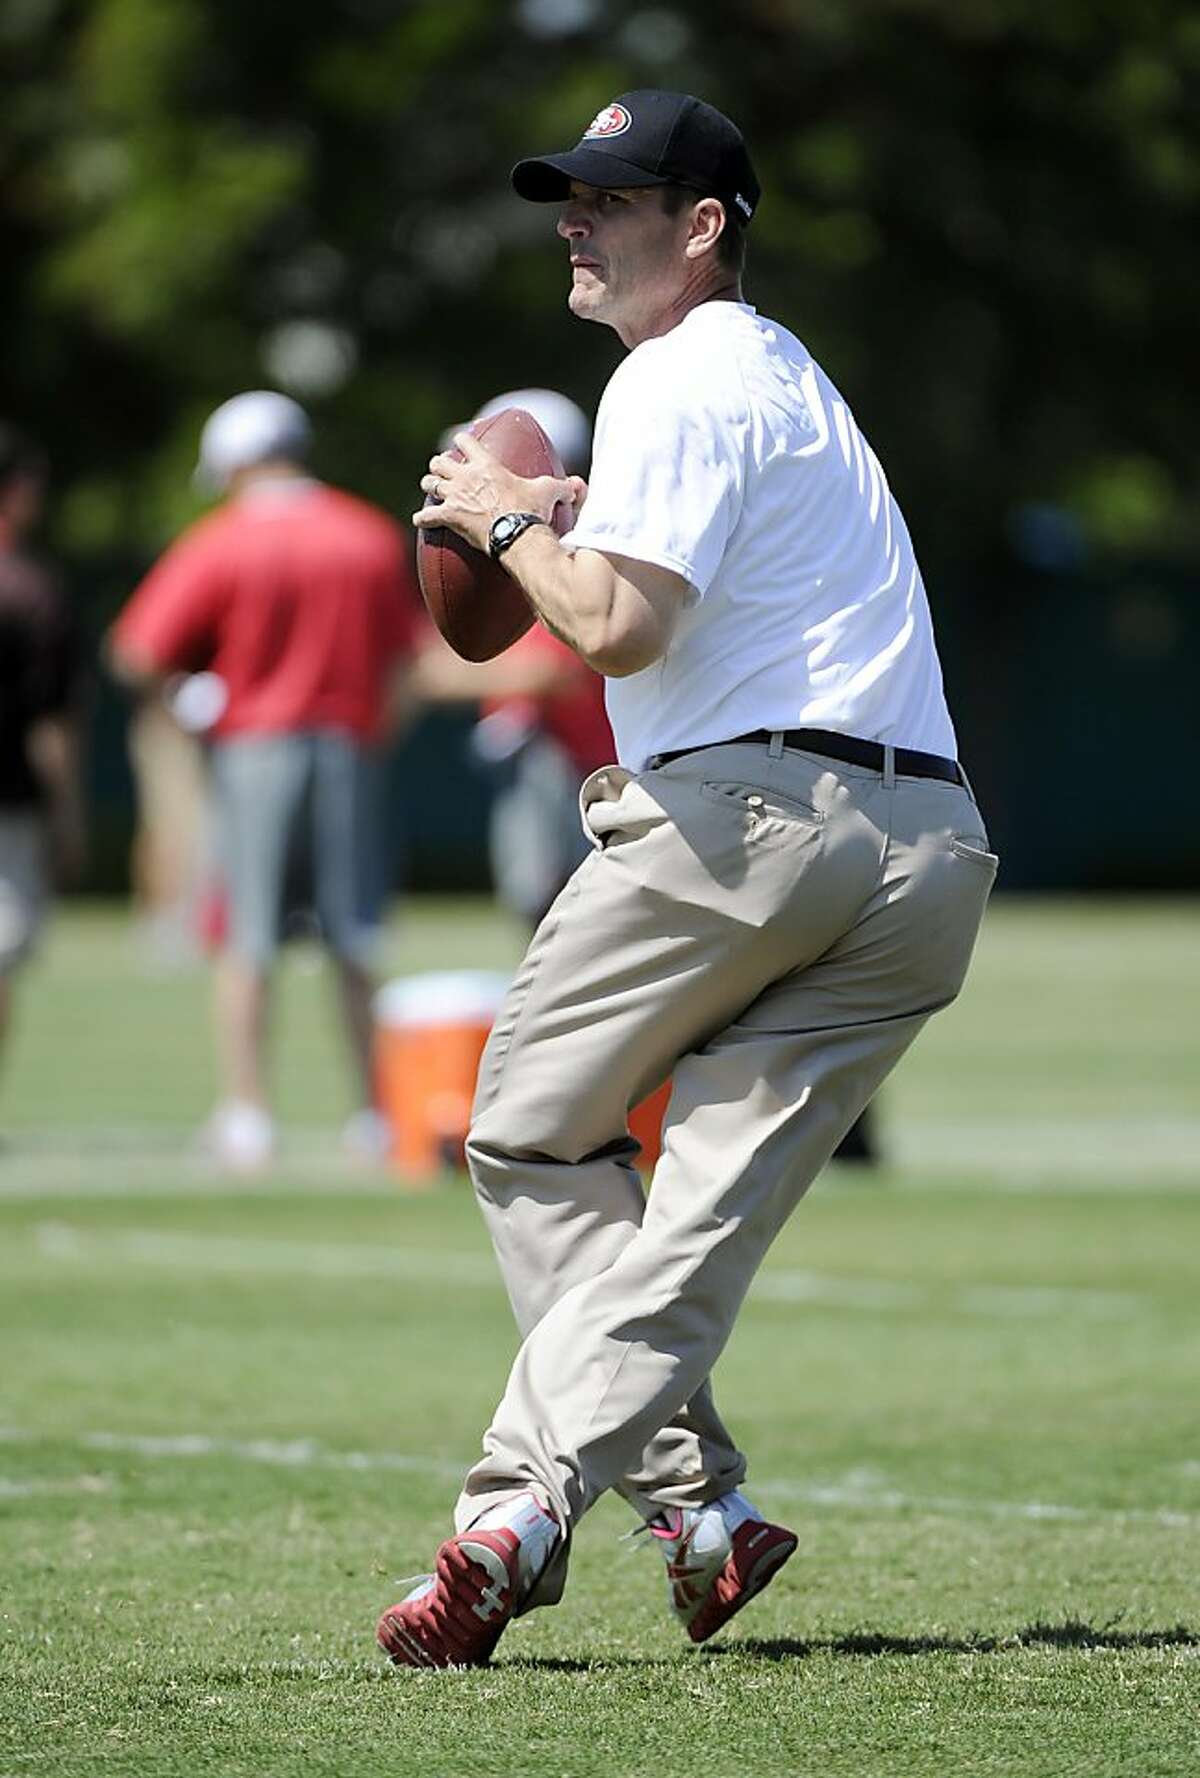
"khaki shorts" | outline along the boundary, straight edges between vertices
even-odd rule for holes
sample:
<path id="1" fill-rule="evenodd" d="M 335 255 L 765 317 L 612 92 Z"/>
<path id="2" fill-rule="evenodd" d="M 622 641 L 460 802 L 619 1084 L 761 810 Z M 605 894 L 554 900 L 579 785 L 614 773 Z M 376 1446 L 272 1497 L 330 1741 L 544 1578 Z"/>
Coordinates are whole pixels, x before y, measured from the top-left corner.
<path id="1" fill-rule="evenodd" d="M 377 753 L 338 733 L 307 731 L 298 733 L 237 735 L 214 746 L 213 762 L 220 856 L 230 900 L 230 947 L 236 955 L 262 968 L 270 964 L 280 941 L 289 864 L 304 859 L 312 874 L 314 900 L 325 944 L 334 955 L 368 970 L 374 963 L 386 902 L 387 883 L 382 808 L 382 763 Z"/>

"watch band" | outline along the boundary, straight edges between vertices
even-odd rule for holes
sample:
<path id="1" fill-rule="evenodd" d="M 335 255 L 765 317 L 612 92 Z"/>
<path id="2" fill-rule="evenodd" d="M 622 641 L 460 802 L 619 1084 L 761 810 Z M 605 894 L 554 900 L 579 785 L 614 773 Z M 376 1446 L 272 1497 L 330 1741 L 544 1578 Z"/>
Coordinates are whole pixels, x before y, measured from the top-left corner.
<path id="1" fill-rule="evenodd" d="M 515 512 L 501 515 L 493 521 L 489 530 L 488 553 L 492 560 L 498 561 L 507 549 L 531 526 L 548 523 L 540 514 L 528 512 Z"/>

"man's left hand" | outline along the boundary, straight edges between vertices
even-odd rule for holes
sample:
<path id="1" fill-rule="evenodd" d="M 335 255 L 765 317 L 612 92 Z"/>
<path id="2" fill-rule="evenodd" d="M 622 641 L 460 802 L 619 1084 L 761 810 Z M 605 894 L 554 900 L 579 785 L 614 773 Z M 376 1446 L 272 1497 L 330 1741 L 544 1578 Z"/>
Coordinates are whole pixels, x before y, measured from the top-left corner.
<path id="1" fill-rule="evenodd" d="M 550 523 L 560 502 L 576 508 L 581 502 L 582 484 L 577 477 L 550 477 L 524 478 L 507 469 L 501 461 L 469 432 L 456 433 L 454 444 L 462 459 L 442 451 L 431 458 L 428 472 L 420 481 L 421 490 L 435 500 L 413 515 L 413 524 L 420 530 L 446 526 L 483 553 L 487 551 L 490 526 L 497 517 L 510 512 L 534 512 Z"/>

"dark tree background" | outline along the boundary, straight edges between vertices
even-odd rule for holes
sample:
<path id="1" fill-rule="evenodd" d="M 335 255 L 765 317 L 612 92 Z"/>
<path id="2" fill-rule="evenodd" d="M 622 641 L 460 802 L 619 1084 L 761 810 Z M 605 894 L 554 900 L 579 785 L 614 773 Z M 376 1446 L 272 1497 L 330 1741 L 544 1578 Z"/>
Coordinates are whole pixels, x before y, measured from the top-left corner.
<path id="1" fill-rule="evenodd" d="M 57 486 L 46 542 L 65 562 L 97 633 L 141 567 L 196 510 L 189 482 L 199 424 L 215 404 L 242 387 L 285 387 L 315 415 L 324 472 L 405 514 L 431 440 L 500 387 L 547 382 L 592 408 L 620 348 L 608 330 L 581 327 L 565 313 L 565 258 L 547 213 L 510 196 L 506 171 L 519 154 L 566 146 L 618 91 L 646 84 L 695 90 L 732 114 L 747 132 L 766 194 L 752 231 L 748 297 L 802 335 L 840 385 L 879 450 L 914 531 L 944 642 L 956 716 L 1015 882 L 1175 883 L 1190 880 L 1198 853 L 1172 801 L 1137 776 L 1138 833 L 1113 835 L 1111 773 L 1189 743 L 1198 621 L 1196 290 L 1200 287 L 1200 8 L 1158 0 L 771 0 L 645 6 L 618 0 L 440 0 L 258 0 L 7 0 L 1 9 L 0 316 L 7 357 L 1 408 L 46 441 Z M 1065 824 L 1039 808 L 1060 771 L 1097 785 Z"/>

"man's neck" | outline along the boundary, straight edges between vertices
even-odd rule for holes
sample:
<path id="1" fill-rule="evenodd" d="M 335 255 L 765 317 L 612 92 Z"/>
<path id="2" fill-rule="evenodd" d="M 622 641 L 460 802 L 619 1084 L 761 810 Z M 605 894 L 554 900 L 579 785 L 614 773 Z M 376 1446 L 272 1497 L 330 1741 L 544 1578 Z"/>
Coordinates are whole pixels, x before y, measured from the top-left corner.
<path id="1" fill-rule="evenodd" d="M 249 466 L 234 473 L 229 482 L 227 493 L 233 498 L 249 492 L 283 488 L 290 484 L 306 484 L 312 479 L 310 473 L 305 466 L 280 459 Z"/>
<path id="2" fill-rule="evenodd" d="M 703 304 L 720 301 L 740 303 L 744 301 L 739 277 L 718 267 L 715 273 L 702 273 L 683 285 L 669 304 L 650 322 L 627 333 L 618 329 L 622 341 L 629 350 L 649 339 L 663 336 L 680 324 L 687 314 Z"/>

